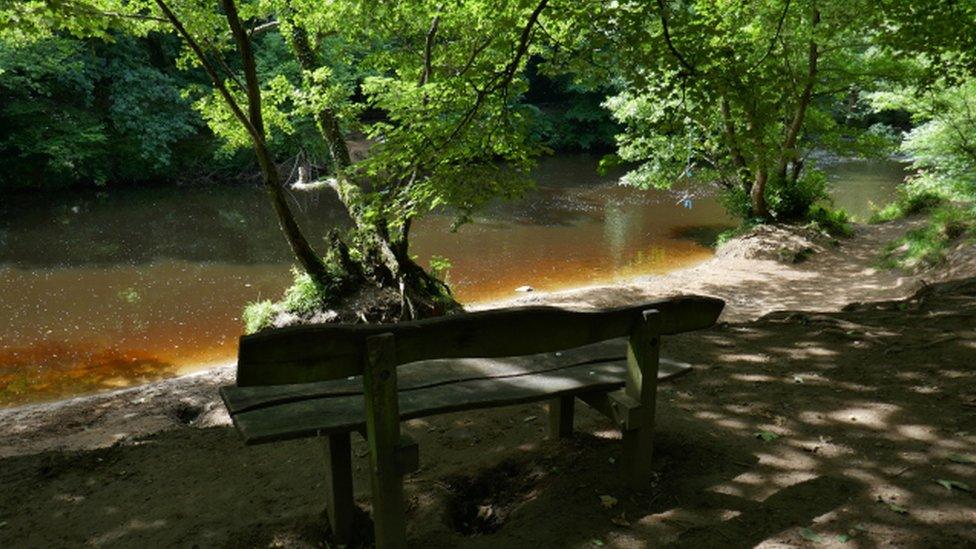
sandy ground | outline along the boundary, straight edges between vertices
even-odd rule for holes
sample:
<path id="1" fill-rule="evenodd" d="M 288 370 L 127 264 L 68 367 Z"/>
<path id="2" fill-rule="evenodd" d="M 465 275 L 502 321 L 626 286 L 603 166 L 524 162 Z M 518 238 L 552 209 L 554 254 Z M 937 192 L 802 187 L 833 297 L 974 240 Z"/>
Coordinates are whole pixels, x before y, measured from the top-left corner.
<path id="1" fill-rule="evenodd" d="M 580 406 L 573 440 L 543 441 L 544 409 L 537 405 L 455 414 L 408 422 L 405 429 L 420 442 L 422 469 L 408 478 L 410 544 L 419 547 L 770 546 L 976 546 L 976 498 L 965 488 L 976 488 L 976 317 L 975 254 L 972 246 L 959 246 L 946 267 L 914 275 L 874 269 L 877 251 L 917 221 L 862 227 L 840 246 L 798 238 L 795 245 L 819 250 L 805 262 L 793 264 L 762 258 L 783 256 L 762 237 L 746 238 L 721 251 L 716 258 L 689 270 L 574 291 L 521 296 L 514 302 L 601 306 L 685 293 L 711 294 L 728 300 L 722 323 L 713 330 L 666 339 L 665 354 L 693 363 L 697 370 L 661 389 L 654 484 L 638 491 L 621 484 L 614 462 L 619 453 L 619 436 L 601 416 Z M 326 546 L 321 448 L 314 440 L 245 448 L 236 437 L 217 398 L 216 387 L 233 381 L 231 364 L 199 374 L 102 395 L 0 411 L 0 547 L 103 546 Z M 353 439 L 358 500 L 368 510 L 365 445 Z"/>

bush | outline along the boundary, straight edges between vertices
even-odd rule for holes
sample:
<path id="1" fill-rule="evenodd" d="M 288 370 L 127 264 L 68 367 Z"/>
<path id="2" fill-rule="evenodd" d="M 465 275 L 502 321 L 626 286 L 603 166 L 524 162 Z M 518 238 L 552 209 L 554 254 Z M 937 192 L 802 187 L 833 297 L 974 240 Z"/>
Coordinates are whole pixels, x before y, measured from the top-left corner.
<path id="1" fill-rule="evenodd" d="M 252 334 L 270 326 L 277 311 L 275 305 L 270 300 L 248 303 L 244 309 L 242 316 L 245 334 Z"/>
<path id="2" fill-rule="evenodd" d="M 826 174 L 818 170 L 810 169 L 804 171 L 802 176 L 796 182 L 792 183 L 771 179 L 766 190 L 766 194 L 768 206 L 775 219 L 782 221 L 800 220 L 808 216 L 812 207 L 818 203 L 829 199 Z"/>
<path id="3" fill-rule="evenodd" d="M 920 190 L 910 187 L 903 187 L 895 201 L 873 212 L 869 220 L 870 223 L 878 223 L 890 221 L 921 213 L 933 211 L 944 203 L 945 199 L 937 193 L 929 190 Z"/>
<path id="4" fill-rule="evenodd" d="M 842 209 L 831 209 L 821 205 L 816 205 L 810 208 L 807 217 L 811 224 L 815 225 L 818 229 L 825 232 L 834 237 L 849 237 L 853 235 L 852 221 L 848 213 Z"/>

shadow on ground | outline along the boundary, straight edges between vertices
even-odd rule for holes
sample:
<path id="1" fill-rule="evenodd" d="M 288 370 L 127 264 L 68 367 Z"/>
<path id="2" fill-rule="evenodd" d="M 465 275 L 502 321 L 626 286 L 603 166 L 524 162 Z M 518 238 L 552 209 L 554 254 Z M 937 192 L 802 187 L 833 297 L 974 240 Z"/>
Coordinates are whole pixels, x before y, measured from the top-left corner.
<path id="1" fill-rule="evenodd" d="M 976 486 L 976 279 L 928 287 L 908 301 L 855 305 L 837 314 L 775 313 L 759 320 L 667 339 L 665 353 L 697 365 L 696 372 L 661 388 L 654 480 L 646 486 L 626 486 L 615 463 L 620 451 L 619 438 L 601 416 L 580 407 L 576 435 L 567 441 L 543 442 L 545 417 L 540 406 L 523 406 L 408 421 L 406 428 L 420 443 L 422 469 L 407 479 L 410 545 L 421 547 L 745 547 L 768 545 L 959 547 L 976 545 L 976 498 L 964 489 Z M 319 547 L 327 542 L 323 487 L 322 450 L 314 440 L 244 448 L 229 428 L 197 429 L 188 427 L 97 451 L 32 455 L 0 460 L 0 546 L 234 546 Z M 364 444 L 353 444 L 359 503 L 368 510 Z"/>

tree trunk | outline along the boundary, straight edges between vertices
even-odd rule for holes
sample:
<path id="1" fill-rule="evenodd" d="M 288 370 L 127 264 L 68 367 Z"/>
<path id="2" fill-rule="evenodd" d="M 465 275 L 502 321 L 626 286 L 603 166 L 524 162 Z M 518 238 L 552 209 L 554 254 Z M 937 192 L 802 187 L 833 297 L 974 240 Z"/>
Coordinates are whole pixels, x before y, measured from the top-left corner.
<path id="1" fill-rule="evenodd" d="M 331 109 L 324 108 L 316 114 L 316 120 L 323 138 L 328 146 L 332 162 L 337 175 L 351 165 L 351 159 L 348 148 L 334 113 Z M 310 74 L 320 67 L 309 41 L 306 30 L 293 22 L 291 26 L 292 32 L 292 46 L 300 66 L 303 71 Z"/>
<path id="2" fill-rule="evenodd" d="M 765 189 L 768 178 L 767 168 L 761 166 L 757 171 L 755 180 L 750 191 L 751 210 L 752 216 L 763 219 L 769 219 L 770 215 L 765 198 Z"/>
<path id="3" fill-rule="evenodd" d="M 382 286 L 396 289 L 402 296 L 403 316 L 410 318 L 437 316 L 460 308 L 445 284 L 433 277 L 409 257 L 408 246 L 409 219 L 405 221 L 405 228 L 395 241 L 390 237 L 382 218 L 377 225 L 366 221 L 362 208 L 362 188 L 350 179 L 346 170 L 352 165 L 349 150 L 334 112 L 324 107 L 315 116 L 322 137 L 327 144 L 336 174 L 331 186 L 346 209 L 358 232 L 361 249 L 362 261 L 358 271 L 366 274 Z M 310 74 L 321 66 L 309 41 L 306 31 L 298 25 L 293 23 L 291 33 L 293 50 L 301 68 L 306 74 Z M 333 247 L 345 245 L 337 238 L 333 238 Z"/>

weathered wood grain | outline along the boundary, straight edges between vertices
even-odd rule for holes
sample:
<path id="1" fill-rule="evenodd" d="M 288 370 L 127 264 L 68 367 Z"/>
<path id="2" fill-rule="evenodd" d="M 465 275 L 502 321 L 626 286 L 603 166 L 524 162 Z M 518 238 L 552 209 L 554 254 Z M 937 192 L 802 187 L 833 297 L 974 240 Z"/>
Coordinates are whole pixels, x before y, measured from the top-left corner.
<path id="1" fill-rule="evenodd" d="M 352 542 L 354 531 L 354 514 L 355 510 L 352 473 L 350 432 L 333 434 L 324 439 L 324 444 L 326 467 L 326 510 L 332 531 L 333 539 L 339 544 L 348 544 Z"/>
<path id="2" fill-rule="evenodd" d="M 377 548 L 382 549 L 406 547 L 406 529 L 405 506 L 401 472 L 398 463 L 398 452 L 401 440 L 397 390 L 397 375 L 395 359 L 395 343 L 393 334 L 382 333 L 367 338 L 363 382 L 367 439 L 370 456 L 370 473 L 375 539 Z"/>
<path id="3" fill-rule="evenodd" d="M 416 389 L 446 383 L 536 373 L 573 365 L 625 358 L 627 341 L 624 337 L 569 350 L 516 357 L 460 359 L 441 359 L 411 363 L 397 368 L 399 391 Z M 229 412 L 233 414 L 248 410 L 280 404 L 292 401 L 331 396 L 345 396 L 362 394 L 363 388 L 361 376 L 354 376 L 345 379 L 313 383 L 249 387 L 228 387 L 223 391 L 231 398 L 224 398 Z"/>
<path id="4" fill-rule="evenodd" d="M 404 364 L 425 360 L 447 358 L 489 358 L 553 352 L 628 335 L 646 309 L 660 310 L 662 335 L 674 334 L 708 327 L 715 323 L 725 304 L 721 299 L 698 296 L 682 296 L 615 309 L 587 311 L 547 307 L 530 307 L 490 310 L 387 325 L 356 325 L 330 324 L 282 328 L 242 337 L 240 341 L 237 380 L 239 387 L 315 382 L 338 379 L 362 374 L 363 341 L 368 337 L 383 333 L 393 333 L 396 343 L 396 364 Z"/>
<path id="5" fill-rule="evenodd" d="M 626 359 L 618 359 L 565 367 L 555 371 L 502 378 L 477 379 L 402 391 L 398 393 L 400 418 L 404 420 L 452 412 L 542 401 L 558 396 L 610 391 L 625 386 Z M 363 395 L 357 394 L 296 400 L 269 407 L 252 409 L 232 414 L 232 420 L 245 443 L 251 445 L 336 433 L 363 430 L 365 414 Z M 691 365 L 662 360 L 658 376 L 660 380 L 666 380 L 690 371 Z M 226 401 L 233 401 L 234 387 L 226 387 L 221 390 Z"/>
<path id="6" fill-rule="evenodd" d="M 626 479 L 635 487 L 643 486 L 650 480 L 652 469 L 653 441 L 659 362 L 660 340 L 663 318 L 660 312 L 655 309 L 643 312 L 641 321 L 634 327 L 628 343 L 627 372 L 625 394 L 641 404 L 631 412 L 636 416 L 637 427 L 633 429 L 626 429 L 622 431 L 623 447 L 621 469 Z"/>

